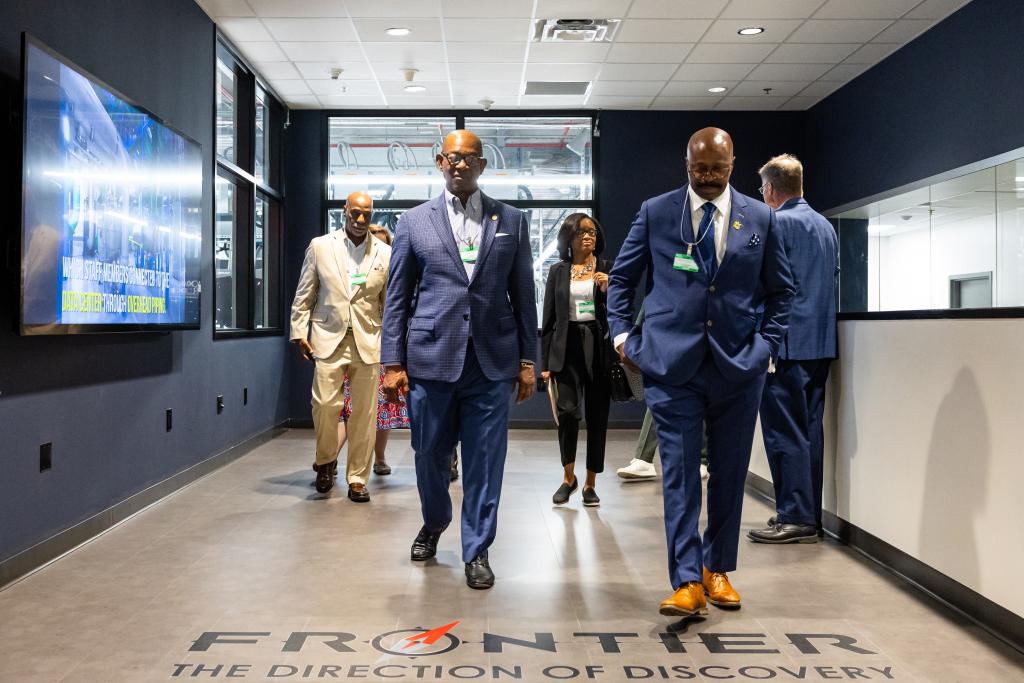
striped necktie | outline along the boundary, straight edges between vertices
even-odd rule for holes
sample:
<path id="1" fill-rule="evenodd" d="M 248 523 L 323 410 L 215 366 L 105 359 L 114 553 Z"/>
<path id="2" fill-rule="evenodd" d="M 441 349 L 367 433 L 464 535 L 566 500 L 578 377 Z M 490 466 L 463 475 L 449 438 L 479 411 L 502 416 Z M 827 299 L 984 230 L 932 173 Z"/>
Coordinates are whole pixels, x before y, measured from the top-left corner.
<path id="1" fill-rule="evenodd" d="M 698 241 L 697 248 L 709 279 L 713 279 L 717 270 L 717 261 L 715 245 L 715 232 L 713 220 L 716 207 L 712 202 L 706 202 L 702 207 L 704 213 L 695 237 Z"/>

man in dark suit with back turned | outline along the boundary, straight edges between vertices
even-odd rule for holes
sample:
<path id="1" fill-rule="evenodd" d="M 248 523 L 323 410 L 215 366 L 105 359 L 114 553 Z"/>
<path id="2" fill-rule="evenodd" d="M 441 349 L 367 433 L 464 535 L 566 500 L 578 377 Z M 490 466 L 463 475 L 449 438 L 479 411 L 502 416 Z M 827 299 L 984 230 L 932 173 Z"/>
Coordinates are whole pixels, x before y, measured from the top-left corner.
<path id="1" fill-rule="evenodd" d="M 468 130 L 456 130 L 447 136 L 435 162 L 445 177 L 446 189 L 440 196 L 403 214 L 395 230 L 383 323 L 381 362 L 386 370 L 382 388 L 390 400 L 397 398 L 398 390 L 408 386 L 413 449 L 424 524 L 411 547 L 411 560 L 424 562 L 435 555 L 440 536 L 453 517 L 449 488 L 453 449 L 461 440 L 463 473 L 462 550 L 468 586 L 477 589 L 491 588 L 495 579 L 488 562 L 488 549 L 494 539 L 507 443 L 509 396 L 517 385 L 519 402 L 531 397 L 535 384 L 534 361 L 537 351 L 537 319 L 528 221 L 523 212 L 481 194 L 477 181 L 486 166 L 480 139 Z"/>
<path id="2" fill-rule="evenodd" d="M 821 522 L 823 463 L 823 419 L 826 383 L 831 362 L 836 356 L 837 237 L 832 225 L 803 199 L 802 165 L 794 156 L 784 154 L 770 160 L 759 170 L 765 202 L 776 210 L 776 219 L 796 284 L 796 295 L 793 301 L 787 333 L 782 342 L 775 372 L 768 377 L 761 403 L 761 428 L 776 495 L 776 514 L 765 529 L 749 531 L 748 538 L 759 543 L 812 543 L 817 541 Z"/>
<path id="3" fill-rule="evenodd" d="M 724 608 L 739 608 L 741 600 L 725 573 L 735 569 L 745 481 L 762 389 L 771 359 L 776 358 L 784 335 L 794 285 L 772 211 L 762 203 L 737 192 L 728 185 L 734 161 L 732 140 L 726 131 L 708 127 L 690 137 L 686 160 L 690 185 L 648 200 L 641 207 L 609 275 L 609 321 L 614 343 L 624 362 L 635 363 L 644 374 L 645 399 L 656 423 L 662 456 L 664 504 L 670 579 L 675 593 L 660 604 L 660 614 L 683 617 L 707 614 L 706 601 Z M 708 486 L 708 525 L 702 540 L 698 527 L 702 496 L 700 471 L 702 424 L 707 421 Z M 635 291 L 643 285 L 645 316 L 642 326 L 633 326 Z"/>

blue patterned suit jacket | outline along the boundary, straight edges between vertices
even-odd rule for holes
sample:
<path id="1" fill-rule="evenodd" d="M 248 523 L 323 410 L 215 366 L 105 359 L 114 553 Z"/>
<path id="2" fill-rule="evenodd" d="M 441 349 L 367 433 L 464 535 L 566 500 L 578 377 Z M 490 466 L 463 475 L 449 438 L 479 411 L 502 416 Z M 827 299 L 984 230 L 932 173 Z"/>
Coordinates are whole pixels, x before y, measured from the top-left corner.
<path id="1" fill-rule="evenodd" d="M 518 374 L 520 359 L 536 360 L 538 340 L 536 302 L 528 223 L 522 211 L 483 195 L 483 221 L 480 248 L 472 279 L 468 279 L 452 232 L 443 195 L 404 213 L 399 220 L 392 249 L 383 324 L 381 363 L 402 365 L 411 378 L 456 382 L 463 369 L 468 339 L 472 337 L 476 356 L 485 375 L 492 380 L 512 379 Z"/>

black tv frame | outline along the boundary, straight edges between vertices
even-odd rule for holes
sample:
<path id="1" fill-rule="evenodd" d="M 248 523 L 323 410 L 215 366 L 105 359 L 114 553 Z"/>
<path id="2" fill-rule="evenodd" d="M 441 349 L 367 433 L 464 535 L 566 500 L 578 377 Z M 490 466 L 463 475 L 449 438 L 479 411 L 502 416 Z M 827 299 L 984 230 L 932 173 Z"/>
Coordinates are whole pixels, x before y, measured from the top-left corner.
<path id="1" fill-rule="evenodd" d="M 33 324 L 26 325 L 24 318 L 25 278 L 25 236 L 27 172 L 25 157 L 28 127 L 25 105 L 27 101 L 27 50 L 30 45 L 42 51 L 103 88 L 173 132 L 198 149 L 202 177 L 200 195 L 200 238 L 205 230 L 205 217 L 204 212 L 206 188 L 205 163 L 205 150 L 201 143 L 119 90 L 93 74 L 25 30 L 21 35 L 21 104 L 22 108 L 21 153 L 21 188 L 19 234 L 20 249 L 19 276 L 19 306 L 18 333 L 23 336 L 55 336 L 89 334 L 162 333 L 179 330 L 200 330 L 202 320 L 202 280 L 203 270 L 202 257 L 204 246 L 201 238 L 200 253 L 198 308 L 195 323 L 142 323 L 120 324 L 115 323 Z"/>

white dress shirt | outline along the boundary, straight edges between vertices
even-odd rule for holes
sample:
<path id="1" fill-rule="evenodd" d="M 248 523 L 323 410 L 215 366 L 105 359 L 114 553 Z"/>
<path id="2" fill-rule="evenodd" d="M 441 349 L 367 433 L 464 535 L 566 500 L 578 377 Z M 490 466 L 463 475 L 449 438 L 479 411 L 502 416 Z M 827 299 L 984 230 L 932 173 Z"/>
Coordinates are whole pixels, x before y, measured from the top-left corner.
<path id="1" fill-rule="evenodd" d="M 367 247 L 370 237 L 369 232 L 364 238 L 362 242 L 358 245 L 354 244 L 348 235 L 344 230 L 342 239 L 347 251 L 347 269 L 349 275 L 366 273 L 364 262 L 368 253 Z"/>
<path id="2" fill-rule="evenodd" d="M 481 191 L 477 190 L 468 198 L 466 206 L 446 188 L 444 194 L 448 217 L 457 246 L 460 252 L 467 247 L 479 248 L 482 231 L 483 211 Z M 463 261 L 467 276 L 471 278 L 476 264 Z"/>
<path id="3" fill-rule="evenodd" d="M 571 321 L 581 322 L 592 321 L 596 319 L 594 313 L 590 312 L 586 312 L 582 313 L 578 312 L 580 304 L 588 302 L 593 306 L 595 302 L 594 290 L 595 286 L 593 279 L 589 280 L 570 280 L 570 296 L 569 319 Z"/>

